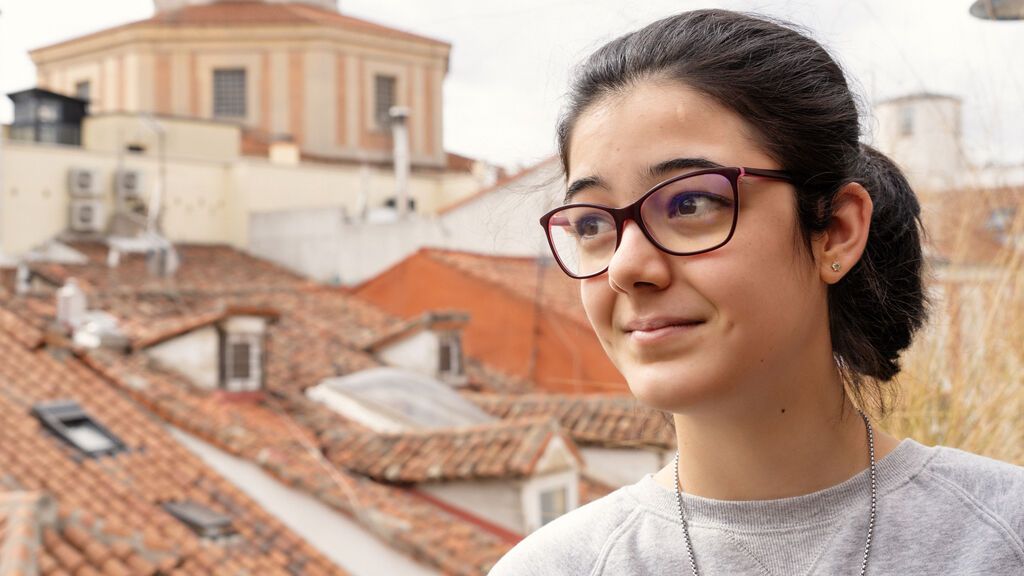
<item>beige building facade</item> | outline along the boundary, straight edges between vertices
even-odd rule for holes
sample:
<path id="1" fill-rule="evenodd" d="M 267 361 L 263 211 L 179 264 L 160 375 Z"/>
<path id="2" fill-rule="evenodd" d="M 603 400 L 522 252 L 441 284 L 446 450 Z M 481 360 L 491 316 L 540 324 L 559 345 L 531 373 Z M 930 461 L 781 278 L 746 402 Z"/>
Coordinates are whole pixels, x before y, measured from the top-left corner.
<path id="1" fill-rule="evenodd" d="M 0 262 L 11 262 L 59 234 L 97 236 L 126 234 L 113 221 L 127 217 L 143 227 L 148 219 L 172 242 L 227 243 L 243 249 L 251 247 L 251 224 L 273 213 L 335 213 L 346 222 L 392 220 L 397 200 L 405 194 L 415 202 L 415 213 L 430 215 L 494 182 L 495 167 L 445 152 L 442 145 L 442 88 L 451 47 L 446 43 L 344 15 L 333 0 L 155 0 L 156 13 L 150 18 L 32 50 L 40 89 L 89 100 L 89 113 L 81 127 L 81 146 L 11 140 L 6 126 L 0 162 Z M 396 146 L 388 114 L 393 106 L 406 109 L 404 146 Z M 73 184 L 85 174 L 94 181 L 87 191 Z M 128 173 L 135 186 L 129 191 L 118 183 Z M 404 168 L 396 173 L 396 153 Z"/>
<path id="2" fill-rule="evenodd" d="M 156 0 L 154 17 L 33 50 L 30 55 L 37 68 L 37 87 L 90 100 L 92 113 L 132 112 L 236 122 L 245 128 L 246 138 L 258 144 L 288 138 L 297 144 L 303 154 L 321 159 L 390 162 L 392 143 L 386 116 L 390 106 L 407 107 L 410 157 L 413 166 L 444 168 L 446 156 L 442 147 L 442 91 L 451 45 L 341 14 L 331 0 L 277 1 L 232 1 Z"/>
<path id="3" fill-rule="evenodd" d="M 241 130 L 233 123 L 119 113 L 88 116 L 83 126 L 82 146 L 4 140 L 0 166 L 3 176 L 0 208 L 0 261 L 17 257 L 63 233 L 87 237 L 116 234 L 113 224 L 116 214 L 135 212 L 138 223 L 153 215 L 164 235 L 173 242 L 224 243 L 249 249 L 254 231 L 251 226 L 268 215 L 304 211 L 312 215 L 331 212 L 344 221 L 356 221 L 394 196 L 397 185 L 394 171 L 387 166 L 302 161 L 291 143 L 275 143 L 265 155 L 242 155 Z M 470 195 L 484 184 L 480 175 L 467 171 L 413 169 L 406 185 L 410 196 L 417 201 L 418 221 L 456 199 Z M 93 185 L 79 190 L 75 177 L 86 172 Z M 118 183 L 118 174 L 133 174 L 132 190 Z"/>

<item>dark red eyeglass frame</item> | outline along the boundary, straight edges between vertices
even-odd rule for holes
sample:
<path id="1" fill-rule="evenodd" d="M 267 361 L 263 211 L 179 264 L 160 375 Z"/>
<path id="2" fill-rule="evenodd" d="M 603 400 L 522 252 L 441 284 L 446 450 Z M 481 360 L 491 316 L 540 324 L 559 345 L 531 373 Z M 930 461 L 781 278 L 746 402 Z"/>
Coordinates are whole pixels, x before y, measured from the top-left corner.
<path id="1" fill-rule="evenodd" d="M 706 253 L 722 247 L 733 237 L 738 221 L 740 199 L 738 182 L 742 176 L 752 176 L 794 182 L 793 176 L 788 172 L 779 170 L 742 167 L 723 167 L 698 170 L 673 177 L 657 184 L 628 206 L 616 208 L 590 203 L 568 204 L 557 207 L 540 217 L 540 223 L 544 229 L 551 251 L 560 268 L 569 276 L 575 279 L 584 279 L 597 276 L 607 271 L 608 266 L 597 272 L 581 276 L 571 273 L 558 256 L 549 226 L 552 216 L 562 210 L 580 207 L 598 208 L 612 215 L 616 226 L 616 252 L 620 244 L 624 225 L 627 220 L 633 220 L 648 240 L 660 250 L 670 255 L 683 256 Z M 647 198 L 665 186 L 683 179 L 706 174 L 717 174 L 726 177 L 732 186 L 735 198 L 732 222 L 728 235 L 721 243 L 702 250 L 686 252 L 676 252 L 668 249 L 659 243 L 648 230 L 642 219 L 640 207 Z"/>

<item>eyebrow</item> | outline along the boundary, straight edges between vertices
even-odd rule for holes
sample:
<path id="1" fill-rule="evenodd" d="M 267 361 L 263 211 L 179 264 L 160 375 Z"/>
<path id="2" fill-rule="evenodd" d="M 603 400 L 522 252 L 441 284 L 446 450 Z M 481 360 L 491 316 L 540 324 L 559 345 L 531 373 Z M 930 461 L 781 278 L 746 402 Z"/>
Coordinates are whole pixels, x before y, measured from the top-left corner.
<path id="1" fill-rule="evenodd" d="M 698 168 L 702 169 L 723 167 L 723 165 L 704 158 L 690 158 L 683 157 L 670 159 L 648 167 L 642 174 L 647 180 L 662 178 L 671 173 L 681 170 Z M 588 188 L 597 187 L 607 190 L 610 188 L 604 180 L 598 176 L 589 176 L 573 181 L 568 187 L 562 204 L 568 204 L 575 195 Z"/>

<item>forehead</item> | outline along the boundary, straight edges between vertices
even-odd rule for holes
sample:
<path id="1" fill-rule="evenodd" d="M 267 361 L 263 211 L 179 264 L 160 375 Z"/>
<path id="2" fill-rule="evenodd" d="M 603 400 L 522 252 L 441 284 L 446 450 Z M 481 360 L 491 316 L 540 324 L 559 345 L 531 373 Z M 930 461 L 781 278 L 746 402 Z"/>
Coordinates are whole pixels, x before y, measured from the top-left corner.
<path id="1" fill-rule="evenodd" d="M 583 178 L 596 178 L 615 187 L 633 187 L 640 180 L 646 180 L 652 166 L 674 158 L 701 158 L 726 166 L 773 167 L 772 159 L 756 144 L 751 126 L 737 114 L 706 95 L 680 83 L 665 81 L 644 81 L 622 92 L 603 97 L 583 112 L 573 128 L 569 143 L 568 183 Z"/>

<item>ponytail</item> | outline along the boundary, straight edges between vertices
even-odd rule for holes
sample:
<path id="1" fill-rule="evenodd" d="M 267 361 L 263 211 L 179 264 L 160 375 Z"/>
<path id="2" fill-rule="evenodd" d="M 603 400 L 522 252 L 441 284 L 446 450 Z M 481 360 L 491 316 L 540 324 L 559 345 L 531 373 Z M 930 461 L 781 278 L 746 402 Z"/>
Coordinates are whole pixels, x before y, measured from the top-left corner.
<path id="1" fill-rule="evenodd" d="M 873 208 L 867 244 L 859 261 L 842 280 L 830 286 L 828 296 L 830 325 L 833 349 L 853 394 L 863 401 L 864 376 L 883 382 L 891 381 L 900 371 L 899 354 L 911 344 L 913 336 L 925 321 L 927 308 L 923 282 L 923 262 L 919 203 L 908 182 L 898 167 L 887 157 L 870 146 L 862 144 L 851 180 L 860 183 L 872 198 Z M 876 394 L 877 408 L 884 412 L 884 397 Z"/>

